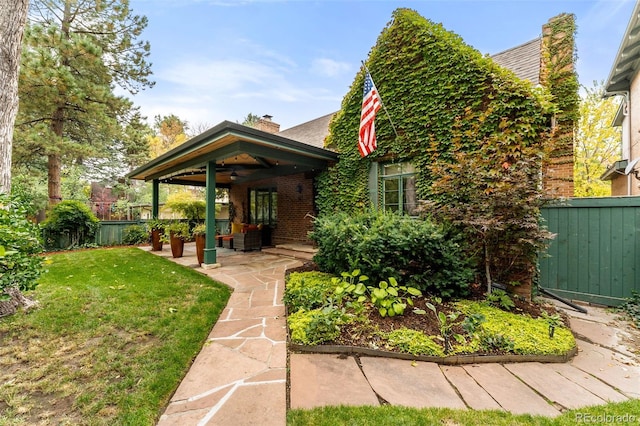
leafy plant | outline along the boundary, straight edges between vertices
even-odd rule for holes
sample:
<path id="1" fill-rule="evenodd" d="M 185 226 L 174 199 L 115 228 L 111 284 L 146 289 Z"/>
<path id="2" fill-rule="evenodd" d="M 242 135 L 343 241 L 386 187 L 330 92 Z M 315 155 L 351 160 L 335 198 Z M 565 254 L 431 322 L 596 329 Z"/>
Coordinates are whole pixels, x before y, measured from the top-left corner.
<path id="1" fill-rule="evenodd" d="M 442 311 L 438 311 L 436 307 L 431 303 L 427 301 L 426 305 L 435 315 L 438 322 L 441 336 L 440 337 L 444 343 L 444 349 L 447 354 L 453 351 L 453 344 L 452 339 L 460 343 L 464 343 L 465 340 L 463 336 L 453 331 L 454 326 L 458 324 L 456 321 L 461 313 L 456 311 L 446 314 Z M 438 305 L 442 302 L 440 298 L 435 298 L 433 299 Z"/>
<path id="2" fill-rule="evenodd" d="M 348 318 L 343 311 L 332 306 L 325 306 L 327 307 L 310 310 L 302 309 L 288 316 L 287 321 L 291 335 L 291 342 L 306 345 L 314 345 L 333 340 L 340 335 L 340 326 L 346 322 Z"/>
<path id="3" fill-rule="evenodd" d="M 0 258 L 0 296 L 7 287 L 16 287 L 23 291 L 34 289 L 37 285 L 37 280 L 43 270 L 43 258 L 37 255 L 44 251 L 39 227 L 27 219 L 28 206 L 18 197 L 0 193 L 0 247 L 2 247 L 2 254 Z"/>
<path id="4" fill-rule="evenodd" d="M 154 230 L 164 231 L 168 223 L 164 220 L 158 219 L 151 219 L 146 222 L 146 225 L 149 231 L 150 232 Z"/>
<path id="5" fill-rule="evenodd" d="M 99 221 L 86 204 L 75 200 L 65 200 L 55 205 L 49 213 L 47 218 L 43 224 L 46 236 L 46 244 L 48 248 L 66 248 L 79 247 L 94 241 L 95 234 L 99 226 Z"/>
<path id="6" fill-rule="evenodd" d="M 493 334 L 485 332 L 480 334 L 480 347 L 485 350 L 491 352 L 496 351 L 513 352 L 515 345 L 514 341 L 510 338 L 502 334 Z"/>
<path id="7" fill-rule="evenodd" d="M 205 235 L 206 231 L 206 224 L 202 223 L 197 225 L 192 229 L 192 235 L 196 236 L 197 235 Z"/>
<path id="8" fill-rule="evenodd" d="M 637 327 L 640 327 L 640 293 L 632 290 L 632 297 L 626 299 L 626 300 L 620 307 L 620 309 L 630 316 L 631 320 L 635 323 Z"/>
<path id="9" fill-rule="evenodd" d="M 332 283 L 335 287 L 334 294 L 336 304 L 341 305 L 343 304 L 345 299 L 347 299 L 347 303 L 356 304 L 363 304 L 367 299 L 366 293 L 367 289 L 364 283 L 365 281 L 369 280 L 369 277 L 361 274 L 359 269 L 356 269 L 351 272 L 341 272 L 341 278 L 335 277 L 332 279 Z"/>
<path id="10" fill-rule="evenodd" d="M 378 287 L 368 286 L 371 301 L 378 309 L 378 311 L 382 317 L 388 316 L 392 317 L 396 315 L 403 315 L 406 308 L 407 304 L 413 306 L 413 301 L 411 296 L 421 296 L 423 292 L 413 287 L 399 285 L 394 277 L 390 277 L 387 281 L 381 281 Z"/>
<path id="11" fill-rule="evenodd" d="M 342 278 L 334 278 L 333 281 L 336 287 L 334 293 L 337 305 L 342 305 L 345 299 L 349 299 L 347 307 L 355 307 L 357 311 L 363 303 L 368 300 L 378 309 L 379 314 L 383 317 L 390 316 L 403 315 L 408 304 L 413 306 L 412 296 L 421 296 L 422 292 L 416 288 L 408 286 L 401 286 L 394 277 L 390 277 L 387 281 L 382 281 L 376 286 L 365 286 L 365 282 L 369 280 L 368 276 L 360 274 L 360 270 L 357 269 L 351 272 L 341 272 Z"/>
<path id="12" fill-rule="evenodd" d="M 177 221 L 173 221 L 166 226 L 165 231 L 169 233 L 169 235 L 173 237 L 178 238 L 185 240 L 189 239 L 191 236 L 188 223 L 184 222 Z"/>
<path id="13" fill-rule="evenodd" d="M 140 225 L 131 225 L 123 228 L 123 233 L 122 240 L 124 244 L 130 245 L 134 245 L 146 243 L 149 241 L 149 235 L 147 230 L 144 226 Z"/>
<path id="14" fill-rule="evenodd" d="M 320 308 L 326 305 L 329 297 L 333 292 L 335 288 L 332 278 L 336 278 L 330 274 L 319 272 L 292 272 L 287 277 L 283 297 L 283 301 L 289 312 L 296 312 L 301 309 L 310 310 Z"/>
<path id="15" fill-rule="evenodd" d="M 509 295 L 505 291 L 498 289 L 493 289 L 486 297 L 486 299 L 490 304 L 494 306 L 508 311 L 515 307 L 515 304 Z"/>
<path id="16" fill-rule="evenodd" d="M 478 313 L 474 313 L 469 315 L 465 317 L 461 324 L 462 329 L 471 336 L 475 334 L 481 327 L 484 322 L 486 321 L 486 317 L 482 314 Z"/>

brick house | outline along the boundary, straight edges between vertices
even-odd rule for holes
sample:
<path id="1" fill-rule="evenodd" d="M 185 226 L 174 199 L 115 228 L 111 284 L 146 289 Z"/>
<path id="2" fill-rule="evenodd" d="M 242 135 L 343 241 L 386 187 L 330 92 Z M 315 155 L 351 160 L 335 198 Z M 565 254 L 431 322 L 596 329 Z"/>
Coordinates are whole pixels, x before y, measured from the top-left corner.
<path id="1" fill-rule="evenodd" d="M 605 84 L 605 96 L 621 96 L 622 98 L 619 108 L 612 124 L 621 127 L 621 159 L 610 166 L 600 179 L 611 181 L 611 196 L 635 196 L 640 195 L 640 160 L 640 128 L 640 78 L 637 73 L 640 68 L 640 2 L 637 1 L 623 37 L 608 78 Z"/>
<path id="2" fill-rule="evenodd" d="M 206 186 L 209 203 L 214 200 L 216 186 L 229 188 L 229 201 L 232 206 L 230 220 L 235 223 L 263 224 L 263 245 L 274 245 L 290 243 L 309 243 L 308 236 L 316 210 L 314 177 L 339 160 L 337 153 L 325 147 L 324 141 L 329 132 L 329 124 L 334 114 L 329 114 L 282 131 L 270 116 L 263 116 L 253 128 L 225 121 L 131 172 L 128 178 L 152 181 L 154 186 L 153 215 L 157 218 L 158 184 L 181 184 Z M 538 38 L 493 56 L 495 62 L 513 71 L 519 78 L 528 80 L 535 85 L 545 84 L 546 61 L 553 60 L 545 51 L 548 45 L 544 26 L 542 36 Z M 573 153 L 570 139 L 570 149 L 560 157 L 555 157 L 543 175 L 544 188 L 551 197 L 573 195 Z M 205 264 L 216 264 L 216 249 L 213 239 L 206 239 Z M 215 208 L 207 208 L 207 234 L 215 233 Z"/>

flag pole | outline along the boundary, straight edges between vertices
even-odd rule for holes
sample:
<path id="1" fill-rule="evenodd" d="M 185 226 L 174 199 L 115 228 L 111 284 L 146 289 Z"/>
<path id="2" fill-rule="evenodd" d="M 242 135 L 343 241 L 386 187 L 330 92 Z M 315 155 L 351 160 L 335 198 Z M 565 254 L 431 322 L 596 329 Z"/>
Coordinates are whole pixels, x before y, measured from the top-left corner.
<path id="1" fill-rule="evenodd" d="M 396 137 L 399 137 L 398 133 L 385 105 L 382 100 L 380 92 L 377 93 L 379 100 L 380 98 L 380 103 L 384 110 L 389 120 Z M 360 61 L 368 74 L 371 75 L 370 71 L 369 70 L 364 61 Z M 371 78 L 373 82 L 373 78 L 371 77 Z M 374 84 L 375 86 L 375 81 Z"/>

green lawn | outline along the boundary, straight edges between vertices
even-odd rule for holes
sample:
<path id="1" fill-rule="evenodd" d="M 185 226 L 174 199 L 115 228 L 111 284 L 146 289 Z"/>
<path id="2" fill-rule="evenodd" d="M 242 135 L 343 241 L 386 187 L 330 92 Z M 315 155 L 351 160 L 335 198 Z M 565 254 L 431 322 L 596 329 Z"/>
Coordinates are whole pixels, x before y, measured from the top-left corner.
<path id="1" fill-rule="evenodd" d="M 203 344 L 229 298 L 230 289 L 198 273 L 136 248 L 115 248 L 63 253 L 50 256 L 51 261 L 36 290 L 27 295 L 40 301 L 40 309 L 27 314 L 21 313 L 0 320 L 0 425 L 36 424 L 139 425 L 154 425 L 166 404 Z"/>
<path id="2" fill-rule="evenodd" d="M 547 426 L 570 426 L 580 424 L 640 424 L 640 400 L 632 400 L 621 403 L 613 403 L 605 405 L 567 411 L 557 418 L 525 415 L 513 415 L 502 411 L 490 410 L 477 411 L 471 410 L 433 409 L 416 409 L 394 406 L 370 407 L 324 407 L 311 410 L 292 410 L 287 413 L 287 426 L 332 426 L 336 425 L 347 426 L 425 426 L 436 425 L 459 426 L 505 426 L 524 425 Z"/>

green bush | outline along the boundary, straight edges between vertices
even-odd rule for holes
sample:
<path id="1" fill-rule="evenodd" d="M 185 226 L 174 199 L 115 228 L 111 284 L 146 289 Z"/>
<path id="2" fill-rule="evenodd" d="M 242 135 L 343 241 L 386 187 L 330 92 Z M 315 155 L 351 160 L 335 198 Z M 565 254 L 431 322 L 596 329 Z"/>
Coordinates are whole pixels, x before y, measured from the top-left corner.
<path id="1" fill-rule="evenodd" d="M 625 312 L 636 325 L 638 327 L 640 327 L 640 293 L 632 290 L 632 297 L 625 299 L 625 301 L 620 307 L 621 310 Z"/>
<path id="2" fill-rule="evenodd" d="M 317 244 L 319 249 L 314 259 L 321 270 L 337 275 L 344 271 L 360 270 L 368 276 L 372 282 L 380 282 L 392 277 L 408 286 L 414 287 L 426 292 L 434 293 L 446 298 L 465 295 L 473 274 L 468 257 L 463 254 L 456 235 L 442 226 L 436 224 L 428 219 L 417 219 L 388 212 L 370 212 L 349 214 L 343 213 L 317 218 L 311 237 Z"/>
<path id="3" fill-rule="evenodd" d="M 301 309 L 310 310 L 322 307 L 327 301 L 328 297 L 334 290 L 336 285 L 332 283 L 332 275 L 320 272 L 292 272 L 287 278 L 283 297 L 283 301 L 289 312 L 296 312 Z"/>
<path id="4" fill-rule="evenodd" d="M 130 245 L 134 245 L 143 244 L 149 242 L 149 233 L 145 226 L 139 225 L 131 225 L 124 228 L 123 232 L 123 236 L 122 240 L 124 244 Z"/>
<path id="5" fill-rule="evenodd" d="M 68 248 L 79 247 L 94 243 L 95 234 L 99 226 L 99 220 L 84 203 L 74 200 L 65 200 L 54 206 L 43 223 L 43 227 L 45 231 L 46 239 L 45 243 L 47 248 Z"/>
<path id="6" fill-rule="evenodd" d="M 27 204 L 15 197 L 11 197 L 5 194 L 0 194 L 0 253 L 0 294 L 7 288 L 12 286 L 24 291 L 33 289 L 38 285 L 36 281 L 42 271 L 43 258 L 37 255 L 43 251 L 39 227 L 27 219 Z"/>

